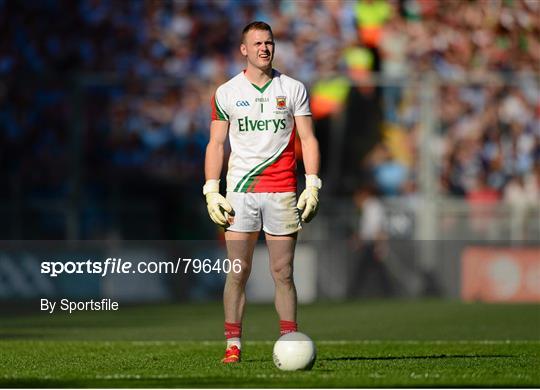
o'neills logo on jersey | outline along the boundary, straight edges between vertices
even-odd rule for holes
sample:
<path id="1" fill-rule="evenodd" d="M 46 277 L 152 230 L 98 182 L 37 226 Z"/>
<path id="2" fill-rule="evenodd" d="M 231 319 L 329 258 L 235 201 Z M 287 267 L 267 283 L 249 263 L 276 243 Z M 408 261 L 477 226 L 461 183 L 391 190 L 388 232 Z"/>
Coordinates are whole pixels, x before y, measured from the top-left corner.
<path id="1" fill-rule="evenodd" d="M 276 97 L 276 105 L 277 109 L 281 110 L 285 110 L 287 108 L 286 103 L 286 97 L 284 96 L 280 96 Z"/>
<path id="2" fill-rule="evenodd" d="M 275 133 L 279 130 L 285 129 L 287 124 L 285 119 L 278 119 L 256 120 L 250 120 L 248 116 L 238 119 L 238 127 L 240 132 L 253 131 L 271 131 Z"/>

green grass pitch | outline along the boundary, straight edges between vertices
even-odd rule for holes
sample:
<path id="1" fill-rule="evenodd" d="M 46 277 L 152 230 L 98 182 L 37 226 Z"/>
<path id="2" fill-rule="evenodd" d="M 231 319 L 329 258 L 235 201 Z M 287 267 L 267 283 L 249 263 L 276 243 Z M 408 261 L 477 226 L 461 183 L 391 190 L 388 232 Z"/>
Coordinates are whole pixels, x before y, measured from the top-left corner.
<path id="1" fill-rule="evenodd" d="M 222 309 L 220 304 L 176 305 L 154 305 L 121 308 L 119 312 L 79 313 L 73 315 L 47 314 L 3 315 L 0 319 L 0 387 L 272 387 L 453 387 L 470 386 L 540 387 L 540 306 L 531 304 L 509 305 L 468 304 L 438 300 L 418 301 L 392 301 L 378 300 L 340 303 L 319 303 L 299 307 L 299 321 L 301 329 L 315 340 L 319 355 L 313 370 L 306 372 L 282 372 L 274 367 L 271 357 L 272 345 L 278 334 L 277 318 L 272 305 L 248 305 L 244 324 L 243 359 L 241 364 L 225 366 L 219 362 L 223 352 L 222 327 Z"/>

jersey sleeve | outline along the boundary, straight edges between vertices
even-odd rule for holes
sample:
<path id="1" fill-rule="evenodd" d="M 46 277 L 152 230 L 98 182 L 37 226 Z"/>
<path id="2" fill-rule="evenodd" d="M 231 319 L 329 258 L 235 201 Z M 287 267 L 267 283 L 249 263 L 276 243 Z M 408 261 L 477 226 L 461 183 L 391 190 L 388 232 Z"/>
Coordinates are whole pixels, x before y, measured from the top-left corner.
<path id="1" fill-rule="evenodd" d="M 308 93 L 305 87 L 302 83 L 298 83 L 295 94 L 294 109 L 293 116 L 307 116 L 312 115 L 310 110 Z"/>
<path id="2" fill-rule="evenodd" d="M 227 111 L 226 104 L 225 94 L 223 93 L 222 88 L 218 88 L 212 97 L 211 102 L 212 111 L 211 109 L 211 120 L 229 121 L 229 115 Z"/>

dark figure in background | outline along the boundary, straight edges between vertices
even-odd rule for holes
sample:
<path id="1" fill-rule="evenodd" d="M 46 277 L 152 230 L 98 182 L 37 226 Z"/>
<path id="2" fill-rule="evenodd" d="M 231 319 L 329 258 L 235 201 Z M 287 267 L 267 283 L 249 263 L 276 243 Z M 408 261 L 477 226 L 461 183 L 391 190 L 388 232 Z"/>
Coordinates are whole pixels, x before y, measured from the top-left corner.
<path id="1" fill-rule="evenodd" d="M 349 282 L 349 296 L 353 297 L 362 296 L 391 296 L 394 290 L 391 279 L 384 262 L 387 250 L 387 236 L 385 228 L 385 211 L 373 185 L 358 188 L 354 194 L 354 202 L 361 214 L 353 241 L 356 255 L 352 263 L 352 268 L 350 274 L 352 278 Z"/>

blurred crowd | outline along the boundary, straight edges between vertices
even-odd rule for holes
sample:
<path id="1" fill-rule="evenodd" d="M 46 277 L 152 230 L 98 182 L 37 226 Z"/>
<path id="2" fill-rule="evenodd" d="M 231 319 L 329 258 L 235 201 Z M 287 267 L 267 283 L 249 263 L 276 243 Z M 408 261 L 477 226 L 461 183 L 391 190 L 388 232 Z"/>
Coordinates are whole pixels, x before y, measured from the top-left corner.
<path id="1" fill-rule="evenodd" d="M 480 200 L 479 194 L 489 193 L 496 199 L 504 198 L 507 185 L 525 181 L 534 182 L 525 189 L 529 201 L 538 199 L 540 151 L 540 88 L 538 74 L 540 59 L 540 3 L 533 1 L 457 1 L 439 2 L 429 1 L 403 2 L 403 18 L 396 14 L 385 23 L 379 46 L 381 58 L 381 73 L 389 80 L 398 80 L 431 72 L 437 75 L 433 105 L 426 108 L 435 112 L 436 123 L 431 147 L 440 173 L 439 191 L 445 194 Z M 372 170 L 380 192 L 385 195 L 403 195 L 417 190 L 419 147 L 427 147 L 422 142 L 422 124 L 421 89 L 432 87 L 422 79 L 416 84 L 399 87 L 400 83 L 390 84 L 382 91 L 383 119 L 383 141 L 375 146 L 363 162 Z"/>
<path id="2" fill-rule="evenodd" d="M 382 111 L 374 126 L 375 140 L 364 153 L 349 152 L 355 171 L 366 172 L 384 196 L 402 195 L 418 190 L 418 150 L 422 139 L 420 93 L 426 86 L 423 75 L 436 74 L 439 101 L 434 103 L 438 125 L 435 130 L 433 150 L 439 162 L 441 193 L 472 198 L 491 191 L 498 200 L 511 183 L 513 189 L 528 181 L 536 183 L 525 188 L 538 188 L 539 178 L 531 181 L 530 176 L 539 172 L 540 146 L 538 65 L 540 61 L 540 3 L 536 0 L 479 0 L 475 1 L 395 0 L 182 0 L 176 1 L 54 0 L 15 2 L 0 0 L 0 164 L 7 178 L 15 172 L 24 182 L 24 192 L 40 196 L 61 196 L 72 190 L 69 179 L 79 166 L 89 183 L 99 183 L 87 190 L 99 192 L 100 178 L 114 174 L 157 178 L 199 189 L 210 114 L 208 103 L 216 87 L 242 70 L 244 61 L 238 50 L 241 29 L 252 20 L 264 20 L 272 25 L 276 42 L 275 68 L 304 82 L 311 89 L 312 108 L 322 143 L 324 166 L 335 157 L 326 145 L 332 139 L 331 129 L 321 124 L 351 107 L 351 96 L 358 93 L 373 99 Z M 383 80 L 376 89 L 366 88 L 364 84 L 374 74 Z M 346 132 L 363 138 L 366 130 L 355 125 Z M 80 145 L 80 157 L 69 151 Z M 79 129 L 80 138 L 73 137 L 73 129 Z M 497 81 L 486 76 L 496 73 Z M 0 193 L 9 196 L 6 186 Z"/>

